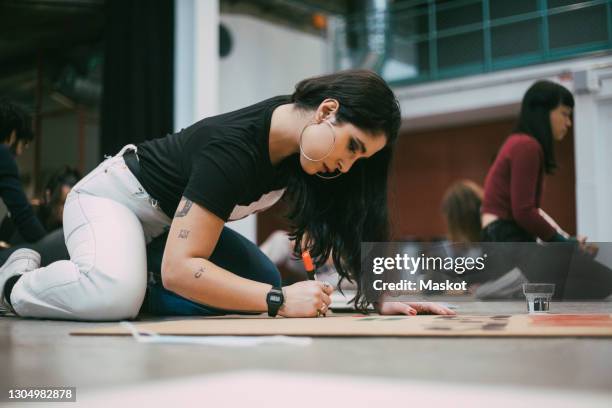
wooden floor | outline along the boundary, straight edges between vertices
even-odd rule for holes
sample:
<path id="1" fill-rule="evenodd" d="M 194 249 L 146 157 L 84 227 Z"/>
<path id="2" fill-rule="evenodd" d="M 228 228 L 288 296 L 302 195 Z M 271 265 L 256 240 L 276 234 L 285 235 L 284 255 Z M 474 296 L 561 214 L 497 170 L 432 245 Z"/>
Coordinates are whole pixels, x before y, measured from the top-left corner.
<path id="1" fill-rule="evenodd" d="M 302 347 L 291 345 L 264 345 L 248 348 L 236 348 L 213 346 L 139 343 L 130 337 L 92 337 L 70 336 L 71 330 L 101 323 L 85 323 L 30 320 L 0 317 L 0 391 L 12 387 L 43 386 L 75 386 L 77 390 L 102 391 L 110 387 L 147 384 L 153 381 L 179 379 L 191 376 L 216 374 L 244 370 L 273 370 L 283 372 L 359 376 L 371 376 L 396 380 L 413 380 L 444 383 L 449 385 L 517 387 L 612 393 L 612 339 L 576 338 L 326 338 L 314 338 L 312 345 Z M 524 313 L 524 302 L 458 302 L 458 313 L 487 315 L 492 314 Z M 559 313 L 612 313 L 612 302 L 591 303 L 554 303 L 553 311 Z"/>

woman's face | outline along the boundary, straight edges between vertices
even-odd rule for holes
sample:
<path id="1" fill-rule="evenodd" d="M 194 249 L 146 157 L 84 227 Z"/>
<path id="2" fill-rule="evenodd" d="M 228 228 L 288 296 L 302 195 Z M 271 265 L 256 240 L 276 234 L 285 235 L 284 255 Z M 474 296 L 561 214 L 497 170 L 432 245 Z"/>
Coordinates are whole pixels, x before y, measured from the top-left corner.
<path id="1" fill-rule="evenodd" d="M 569 107 L 561 104 L 554 109 L 550 111 L 550 120 L 552 133 L 554 140 L 559 141 L 563 140 L 568 131 L 572 124 L 571 120 L 572 110 L 573 109 Z"/>
<path id="2" fill-rule="evenodd" d="M 386 143 L 386 138 L 383 133 L 372 135 L 361 130 L 350 123 L 334 124 L 334 119 L 330 118 L 320 123 L 309 126 L 304 130 L 302 137 L 302 153 L 300 157 L 300 163 L 305 172 L 311 175 L 317 174 L 328 175 L 348 172 L 355 162 L 360 159 L 367 159 L 382 149 Z"/>
<path id="3" fill-rule="evenodd" d="M 336 124 L 335 115 L 339 103 L 331 98 L 323 102 L 315 114 L 318 123 L 307 126 L 302 133 L 300 142 L 301 146 L 300 162 L 303 169 L 307 174 L 313 175 L 317 173 L 328 176 L 348 172 L 355 162 L 360 159 L 367 159 L 382 149 L 386 143 L 386 138 L 383 133 L 373 134 L 364 131 L 349 123 Z"/>

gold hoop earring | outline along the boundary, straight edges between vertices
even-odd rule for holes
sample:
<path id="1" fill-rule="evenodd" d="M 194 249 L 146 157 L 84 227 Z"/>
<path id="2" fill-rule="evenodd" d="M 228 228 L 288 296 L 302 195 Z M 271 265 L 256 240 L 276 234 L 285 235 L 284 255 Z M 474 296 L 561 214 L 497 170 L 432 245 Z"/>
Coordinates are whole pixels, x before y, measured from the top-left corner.
<path id="1" fill-rule="evenodd" d="M 331 154 L 335 147 L 336 135 L 332 125 L 327 120 L 323 122 L 329 126 L 332 133 L 333 139 L 330 150 L 320 159 L 314 159 L 308 156 L 305 152 L 302 145 L 304 131 L 310 126 L 318 124 L 316 123 L 311 123 L 305 126 L 302 131 L 300 135 L 299 141 L 299 145 L 300 153 L 308 160 L 314 162 L 319 162 L 325 159 Z"/>

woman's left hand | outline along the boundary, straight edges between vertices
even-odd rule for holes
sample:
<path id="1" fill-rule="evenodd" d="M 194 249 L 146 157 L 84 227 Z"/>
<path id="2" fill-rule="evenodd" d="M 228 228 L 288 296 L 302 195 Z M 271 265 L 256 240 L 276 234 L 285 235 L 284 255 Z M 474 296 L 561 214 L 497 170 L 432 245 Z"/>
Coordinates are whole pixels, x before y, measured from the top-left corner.
<path id="1" fill-rule="evenodd" d="M 433 302 L 383 302 L 377 309 L 378 313 L 382 315 L 393 315 L 404 314 L 409 315 L 424 314 L 453 315 L 457 314 L 453 310 Z"/>

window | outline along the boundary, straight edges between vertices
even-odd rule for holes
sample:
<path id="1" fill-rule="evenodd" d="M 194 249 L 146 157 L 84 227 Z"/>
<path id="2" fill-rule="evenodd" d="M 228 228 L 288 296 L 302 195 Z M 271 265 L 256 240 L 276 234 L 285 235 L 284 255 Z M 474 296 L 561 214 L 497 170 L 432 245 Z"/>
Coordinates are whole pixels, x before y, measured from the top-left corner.
<path id="1" fill-rule="evenodd" d="M 392 82 L 418 82 L 481 73 L 495 70 L 569 58 L 595 51 L 612 51 L 612 0 L 394 0 L 389 2 L 385 41 L 385 55 L 380 70 L 383 77 Z M 360 10 L 356 9 L 346 21 L 347 43 L 353 56 L 353 65 L 359 65 L 359 59 L 367 50 L 367 35 L 362 24 L 352 24 Z M 362 13 L 361 21 L 368 16 Z"/>

